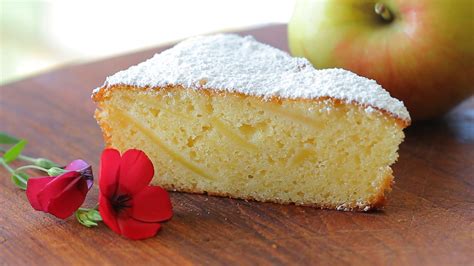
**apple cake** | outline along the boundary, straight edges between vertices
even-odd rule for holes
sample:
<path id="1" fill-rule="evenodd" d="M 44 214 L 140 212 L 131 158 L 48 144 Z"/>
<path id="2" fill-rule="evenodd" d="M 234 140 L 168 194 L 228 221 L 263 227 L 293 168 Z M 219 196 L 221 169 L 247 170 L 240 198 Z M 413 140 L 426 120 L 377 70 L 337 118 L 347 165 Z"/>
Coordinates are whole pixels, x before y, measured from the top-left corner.
<path id="1" fill-rule="evenodd" d="M 402 102 L 392 97 L 376 82 L 341 69 L 315 70 L 306 59 L 292 57 L 285 52 L 258 42 L 250 36 L 244 37 L 228 34 L 190 38 L 142 63 L 108 77 L 103 86 L 94 90 L 92 97 L 97 104 L 95 116 L 102 130 L 106 146 L 123 151 L 132 148 L 141 149 L 150 157 L 155 167 L 155 175 L 152 183 L 171 190 L 277 203 L 304 205 L 341 210 L 358 210 L 365 211 L 382 207 L 393 182 L 391 166 L 398 157 L 397 150 L 404 137 L 403 129 L 410 124 L 410 116 Z"/>

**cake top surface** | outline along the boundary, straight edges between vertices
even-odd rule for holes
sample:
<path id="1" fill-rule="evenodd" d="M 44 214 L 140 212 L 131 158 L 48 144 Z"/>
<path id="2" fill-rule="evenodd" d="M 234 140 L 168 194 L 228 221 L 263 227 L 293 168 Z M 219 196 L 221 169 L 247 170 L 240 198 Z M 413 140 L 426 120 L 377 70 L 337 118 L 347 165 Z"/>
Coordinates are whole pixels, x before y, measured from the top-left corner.
<path id="1" fill-rule="evenodd" d="M 146 61 L 119 72 L 107 78 L 103 87 L 96 89 L 94 93 L 105 87 L 116 85 L 127 85 L 143 87 L 160 87 L 175 85 L 196 89 L 205 88 L 240 93 L 267 98 L 277 97 L 293 99 L 300 98 L 312 99 L 323 97 L 329 97 L 348 102 L 353 102 L 370 107 L 384 110 L 401 119 L 409 121 L 410 117 L 408 111 L 402 102 L 394 98 L 373 80 L 368 79 L 342 69 L 331 69 L 315 70 L 309 61 L 303 58 L 292 57 L 287 53 L 257 41 L 251 36 L 242 37 L 234 34 L 220 34 L 209 36 L 199 36 L 188 39 Z"/>

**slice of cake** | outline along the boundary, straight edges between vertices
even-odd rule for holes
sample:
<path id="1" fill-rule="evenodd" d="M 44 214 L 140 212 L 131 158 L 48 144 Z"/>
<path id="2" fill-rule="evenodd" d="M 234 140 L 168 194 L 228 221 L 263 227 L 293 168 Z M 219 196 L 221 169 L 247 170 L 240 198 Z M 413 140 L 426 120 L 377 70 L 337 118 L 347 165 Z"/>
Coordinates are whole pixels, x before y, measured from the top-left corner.
<path id="1" fill-rule="evenodd" d="M 281 203 L 290 203 L 342 210 L 368 210 L 383 206 L 393 181 L 391 166 L 397 159 L 397 150 L 404 137 L 402 129 L 409 125 L 410 117 L 403 103 L 394 98 L 374 81 L 340 69 L 315 70 L 306 59 L 292 57 L 286 53 L 256 41 L 251 37 L 240 37 L 236 35 L 216 35 L 188 39 L 142 63 L 109 77 L 103 86 L 93 91 L 93 98 L 98 106 L 95 116 L 102 129 L 106 145 L 123 151 L 130 148 L 139 148 L 149 155 L 155 165 L 155 176 L 153 182 L 171 190 Z"/>

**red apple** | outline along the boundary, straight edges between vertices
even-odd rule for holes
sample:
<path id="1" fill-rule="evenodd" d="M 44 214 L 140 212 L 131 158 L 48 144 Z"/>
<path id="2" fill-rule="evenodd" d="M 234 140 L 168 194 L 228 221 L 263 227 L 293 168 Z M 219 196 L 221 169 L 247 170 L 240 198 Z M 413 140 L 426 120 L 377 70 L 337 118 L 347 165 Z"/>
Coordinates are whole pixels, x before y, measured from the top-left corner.
<path id="1" fill-rule="evenodd" d="M 293 55 L 306 57 L 317 68 L 327 68 L 338 67 L 350 70 L 360 75 L 374 79 L 395 97 L 403 100 L 414 119 L 426 119 L 438 116 L 446 112 L 461 101 L 474 93 L 474 0 L 297 0 L 293 15 L 288 27 L 290 49 Z"/>

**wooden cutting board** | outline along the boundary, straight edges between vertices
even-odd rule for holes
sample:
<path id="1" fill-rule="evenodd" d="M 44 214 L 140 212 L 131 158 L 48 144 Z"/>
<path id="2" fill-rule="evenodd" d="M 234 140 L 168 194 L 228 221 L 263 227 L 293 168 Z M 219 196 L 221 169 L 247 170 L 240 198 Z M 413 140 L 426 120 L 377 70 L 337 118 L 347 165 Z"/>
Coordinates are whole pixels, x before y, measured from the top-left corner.
<path id="1" fill-rule="evenodd" d="M 171 193 L 175 214 L 174 218 L 164 225 L 157 237 L 143 241 L 131 241 L 120 237 L 103 225 L 92 229 L 83 228 L 73 217 L 63 221 L 43 213 L 33 211 L 27 201 L 24 193 L 13 186 L 6 171 L 0 169 L 0 264 L 145 264 L 279 264 L 322 264 L 423 265 L 472 264 L 474 260 L 474 98 L 470 98 L 443 118 L 436 121 L 417 123 L 406 130 L 406 139 L 400 148 L 400 157 L 394 168 L 396 183 L 388 204 L 382 212 L 360 213 L 323 210 L 306 207 L 287 206 L 181 193 Z M 0 129 L 29 140 L 26 152 L 34 156 L 43 156 L 64 164 L 76 158 L 82 158 L 93 164 L 96 174 L 100 154 L 103 148 L 101 133 L 93 118 L 94 106 L 90 99 L 91 90 L 102 84 L 106 76 L 145 60 L 166 47 L 163 47 L 89 63 L 67 66 L 36 76 L 2 86 L 0 90 Z M 265 43 L 287 50 L 286 25 L 275 25 L 244 32 Z M 92 207 L 97 201 L 97 188 L 93 188 L 85 204 Z"/>

